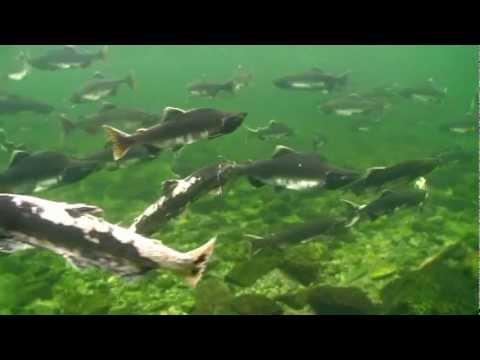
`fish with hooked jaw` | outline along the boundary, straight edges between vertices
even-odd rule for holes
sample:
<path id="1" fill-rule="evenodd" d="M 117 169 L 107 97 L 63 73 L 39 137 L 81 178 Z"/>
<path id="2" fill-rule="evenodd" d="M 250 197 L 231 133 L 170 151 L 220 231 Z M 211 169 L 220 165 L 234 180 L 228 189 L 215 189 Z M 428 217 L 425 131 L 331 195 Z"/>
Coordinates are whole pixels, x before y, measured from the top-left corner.
<path id="1" fill-rule="evenodd" d="M 178 180 L 168 180 L 164 182 L 162 196 L 153 204 L 146 209 L 140 216 L 136 218 L 130 229 L 142 235 L 151 235 L 169 220 L 181 214 L 188 205 L 196 200 L 200 197 L 209 192 L 221 189 L 232 179 L 236 164 L 229 162 L 219 162 L 196 171 L 186 178 Z"/>
<path id="2" fill-rule="evenodd" d="M 355 171 L 337 167 L 331 164 L 323 157 L 314 153 L 301 153 L 284 146 L 277 146 L 271 159 L 254 161 L 247 163 L 238 165 L 235 170 L 238 175 L 247 176 L 252 186 L 257 187 L 261 187 L 267 184 L 273 185 L 277 188 L 285 188 L 291 190 L 328 189 L 337 189 L 347 185 L 360 177 L 359 173 Z"/>
<path id="3" fill-rule="evenodd" d="M 203 139 L 213 139 L 234 132 L 243 122 L 248 113 L 231 113 L 209 108 L 200 108 L 187 111 L 180 109 L 169 107 L 165 109 L 163 120 L 160 124 L 147 129 L 139 129 L 136 134 L 131 135 L 109 126 L 104 126 L 109 140 L 113 145 L 113 151 L 115 160 L 121 159 L 129 150 L 133 145 L 148 144 L 164 149 L 171 148 L 176 151 L 186 145 L 191 144 Z"/>
<path id="4" fill-rule="evenodd" d="M 214 248 L 215 238 L 196 249 L 185 253 L 171 249 L 159 241 L 144 237 L 130 230 L 111 224 L 99 217 L 103 210 L 93 206 L 82 204 L 71 204 L 55 202 L 33 197 L 8 194 L 0 194 L 0 227 L 1 231 L 0 246 L 5 241 L 7 251 L 11 252 L 12 244 L 21 243 L 51 251 L 64 257 L 76 268 L 99 267 L 123 276 L 138 275 L 157 269 L 166 269 L 175 272 L 183 277 L 190 286 L 195 286 L 200 280 Z"/>

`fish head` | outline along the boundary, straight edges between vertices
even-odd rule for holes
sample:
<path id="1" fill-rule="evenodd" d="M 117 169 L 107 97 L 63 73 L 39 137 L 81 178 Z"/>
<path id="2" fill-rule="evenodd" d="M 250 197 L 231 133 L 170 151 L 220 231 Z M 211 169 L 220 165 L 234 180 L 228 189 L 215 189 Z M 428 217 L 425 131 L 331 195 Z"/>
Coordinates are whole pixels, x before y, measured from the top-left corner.
<path id="1" fill-rule="evenodd" d="M 38 112 L 42 114 L 49 114 L 53 112 L 55 110 L 53 106 L 46 104 L 38 104 L 37 108 L 36 106 Z"/>
<path id="2" fill-rule="evenodd" d="M 243 112 L 241 113 L 227 114 L 222 120 L 222 126 L 221 133 L 224 134 L 228 134 L 233 132 L 239 127 L 240 127 L 248 114 L 248 113 Z"/>
<path id="3" fill-rule="evenodd" d="M 327 182 L 327 188 L 331 189 L 335 189 L 340 188 L 349 184 L 359 179 L 361 175 L 357 172 L 353 171 L 332 171 L 327 174 L 326 184 Z"/>
<path id="4" fill-rule="evenodd" d="M 287 89 L 291 87 L 291 86 L 290 82 L 288 78 L 281 78 L 273 80 L 273 83 L 276 87 L 281 88 Z"/>
<path id="5" fill-rule="evenodd" d="M 87 162 L 83 162 L 69 167 L 65 169 L 62 175 L 62 183 L 73 183 L 81 180 L 85 178 L 98 169 L 101 163 L 94 161 L 89 161 Z"/>
<path id="6" fill-rule="evenodd" d="M 76 93 L 71 96 L 70 101 L 75 104 L 81 103 L 82 102 L 82 98 L 80 94 Z"/>

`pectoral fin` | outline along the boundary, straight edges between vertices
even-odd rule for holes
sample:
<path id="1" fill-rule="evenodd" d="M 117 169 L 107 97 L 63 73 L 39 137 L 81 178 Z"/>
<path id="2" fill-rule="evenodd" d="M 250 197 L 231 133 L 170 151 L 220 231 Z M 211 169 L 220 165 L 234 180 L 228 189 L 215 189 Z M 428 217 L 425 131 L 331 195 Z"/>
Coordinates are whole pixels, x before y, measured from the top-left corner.
<path id="1" fill-rule="evenodd" d="M 253 177 L 248 177 L 248 180 L 250 184 L 254 187 L 259 188 L 265 186 L 266 184 L 259 180 Z"/>

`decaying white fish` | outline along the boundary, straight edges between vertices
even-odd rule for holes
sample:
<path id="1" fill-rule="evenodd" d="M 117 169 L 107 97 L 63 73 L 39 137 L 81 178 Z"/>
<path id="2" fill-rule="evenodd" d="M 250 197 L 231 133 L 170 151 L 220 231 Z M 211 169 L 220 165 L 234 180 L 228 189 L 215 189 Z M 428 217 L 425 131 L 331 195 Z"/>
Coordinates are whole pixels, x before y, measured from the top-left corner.
<path id="1" fill-rule="evenodd" d="M 214 248 L 215 238 L 195 250 L 185 253 L 178 252 L 155 240 L 144 237 L 132 231 L 110 223 L 96 216 L 102 213 L 102 210 L 94 206 L 82 204 L 71 204 L 54 202 L 34 197 L 9 194 L 0 194 L 0 252 L 3 244 L 9 253 L 16 242 L 46 249 L 61 255 L 77 267 L 97 266 L 122 275 L 136 275 L 160 268 L 172 270 L 185 278 L 189 285 L 194 286 L 199 282 Z"/>

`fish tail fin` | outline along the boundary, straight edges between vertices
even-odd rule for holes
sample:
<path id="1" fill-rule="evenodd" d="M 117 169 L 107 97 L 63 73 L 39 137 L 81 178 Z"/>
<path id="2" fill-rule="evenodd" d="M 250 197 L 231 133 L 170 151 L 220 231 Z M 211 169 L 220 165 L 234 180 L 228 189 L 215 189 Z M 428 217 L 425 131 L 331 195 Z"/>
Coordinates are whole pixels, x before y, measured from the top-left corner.
<path id="1" fill-rule="evenodd" d="M 133 90 L 135 90 L 137 86 L 137 85 L 133 71 L 126 77 L 125 81 L 129 87 Z"/>
<path id="2" fill-rule="evenodd" d="M 67 118 L 65 114 L 60 114 L 60 119 L 64 133 L 67 137 L 75 128 L 76 130 L 76 125 L 70 120 Z"/>
<path id="3" fill-rule="evenodd" d="M 235 80 L 230 80 L 226 82 L 223 87 L 224 90 L 229 92 L 232 93 L 234 92 L 236 87 L 236 83 Z"/>
<path id="4" fill-rule="evenodd" d="M 342 199 L 341 201 L 345 204 L 347 205 L 351 212 L 351 219 L 347 225 L 345 227 L 349 228 L 354 226 L 360 219 L 360 214 L 361 210 L 366 206 L 364 205 L 360 205 L 355 203 L 351 201 Z"/>
<path id="5" fill-rule="evenodd" d="M 128 152 L 132 144 L 131 137 L 130 135 L 126 133 L 112 127 L 105 125 L 102 127 L 106 130 L 108 140 L 112 143 L 113 154 L 115 161 L 122 159 Z"/>
<path id="6" fill-rule="evenodd" d="M 346 86 L 348 82 L 349 78 L 350 74 L 351 76 L 352 71 L 349 70 L 338 76 L 338 83 L 343 86 Z"/>
<path id="7" fill-rule="evenodd" d="M 257 130 L 249 128 L 250 127 L 244 126 L 245 130 L 246 130 L 248 135 L 255 135 L 257 134 Z"/>
<path id="8" fill-rule="evenodd" d="M 104 45 L 106 46 L 103 46 L 99 53 L 99 55 L 100 59 L 104 61 L 108 58 L 109 50 L 109 45 Z"/>
<path id="9" fill-rule="evenodd" d="M 201 279 L 206 268 L 208 262 L 214 250 L 216 240 L 216 236 L 210 240 L 210 241 L 198 248 L 187 253 L 191 258 L 193 266 L 185 277 L 185 280 L 190 287 L 195 287 Z"/>

